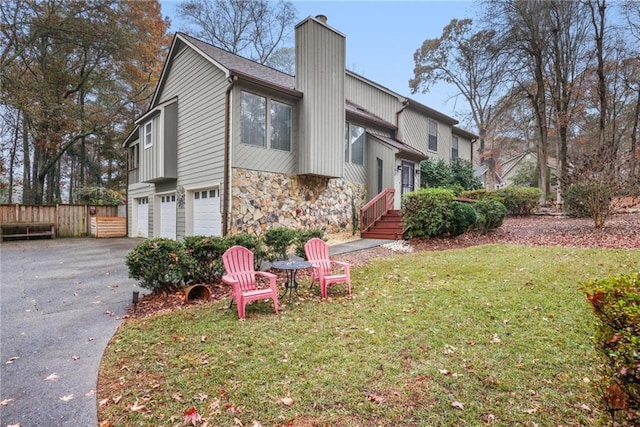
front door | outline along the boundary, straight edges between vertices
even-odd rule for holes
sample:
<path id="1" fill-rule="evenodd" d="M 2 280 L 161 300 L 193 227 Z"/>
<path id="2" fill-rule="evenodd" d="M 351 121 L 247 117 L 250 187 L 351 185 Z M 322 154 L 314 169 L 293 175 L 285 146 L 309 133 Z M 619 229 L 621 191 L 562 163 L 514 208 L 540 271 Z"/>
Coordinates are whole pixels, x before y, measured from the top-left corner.
<path id="1" fill-rule="evenodd" d="M 415 166 L 414 162 L 402 160 L 401 163 L 401 195 L 415 190 L 415 183 L 414 179 L 415 173 Z"/>

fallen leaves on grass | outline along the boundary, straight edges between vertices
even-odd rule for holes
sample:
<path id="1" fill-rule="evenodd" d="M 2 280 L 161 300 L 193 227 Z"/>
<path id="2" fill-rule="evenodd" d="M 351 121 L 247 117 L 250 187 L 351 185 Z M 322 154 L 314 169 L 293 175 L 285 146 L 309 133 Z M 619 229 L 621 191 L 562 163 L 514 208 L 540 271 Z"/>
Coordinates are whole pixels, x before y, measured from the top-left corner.
<path id="1" fill-rule="evenodd" d="M 202 418 L 200 414 L 199 414 L 194 406 L 193 406 L 186 411 L 184 411 L 185 418 L 183 424 L 186 425 L 190 423 L 194 426 L 198 426 L 199 423 L 202 422 Z"/>

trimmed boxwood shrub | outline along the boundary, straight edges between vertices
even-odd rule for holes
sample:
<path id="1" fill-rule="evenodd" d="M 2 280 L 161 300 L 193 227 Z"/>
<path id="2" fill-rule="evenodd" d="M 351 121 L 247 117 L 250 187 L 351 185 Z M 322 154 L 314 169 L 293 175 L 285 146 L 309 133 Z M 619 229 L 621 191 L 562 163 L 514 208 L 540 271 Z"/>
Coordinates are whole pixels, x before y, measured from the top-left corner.
<path id="1" fill-rule="evenodd" d="M 138 280 L 141 287 L 151 290 L 155 293 L 169 293 L 182 287 L 187 273 L 191 267 L 193 260 L 182 243 L 172 239 L 164 238 L 145 239 L 128 253 L 125 259 L 125 263 L 129 269 L 129 277 Z"/>
<path id="2" fill-rule="evenodd" d="M 270 261 L 287 259 L 289 247 L 294 243 L 297 237 L 297 233 L 295 230 L 285 227 L 273 227 L 266 230 L 263 236 L 263 241 L 266 247 L 266 258 Z"/>
<path id="3" fill-rule="evenodd" d="M 476 229 L 484 235 L 488 232 L 501 226 L 507 213 L 505 205 L 494 200 L 485 199 L 479 201 L 474 204 L 474 207 L 478 215 L 478 220 L 476 223 Z"/>
<path id="4" fill-rule="evenodd" d="M 501 196 L 494 191 L 489 191 L 485 189 L 477 189 L 479 190 L 464 191 L 460 194 L 460 198 L 461 197 L 467 198 L 475 200 L 483 200 L 485 199 L 494 200 L 504 204 L 504 197 Z"/>
<path id="5" fill-rule="evenodd" d="M 598 350 L 603 354 L 607 361 L 603 368 L 602 377 L 605 382 L 601 388 L 606 391 L 604 398 L 608 410 L 613 414 L 617 411 L 624 410 L 625 414 L 622 419 L 630 423 L 621 425 L 639 425 L 640 421 L 640 271 L 635 273 L 585 282 L 582 285 L 600 323 L 594 339 Z"/>
<path id="6" fill-rule="evenodd" d="M 212 283 L 221 278 L 224 273 L 224 267 L 221 260 L 221 256 L 230 246 L 230 240 L 225 238 L 213 236 L 185 236 L 184 243 L 185 248 L 192 258 L 193 262 L 189 270 L 188 275 L 187 282 L 202 283 Z"/>
<path id="7" fill-rule="evenodd" d="M 450 228 L 449 232 L 452 237 L 458 236 L 466 232 L 471 226 L 475 225 L 478 219 L 478 215 L 472 204 L 454 201 L 452 206 L 453 208 L 453 216 L 450 222 Z"/>
<path id="8" fill-rule="evenodd" d="M 505 206 L 509 215 L 530 215 L 539 205 L 540 199 L 542 194 L 540 189 L 531 187 L 523 187 L 511 186 L 499 189 L 495 192 L 500 196 L 503 197 Z"/>
<path id="9" fill-rule="evenodd" d="M 407 231 L 407 237 L 413 237 L 424 238 L 444 235 L 449 232 L 451 226 L 450 222 L 453 215 L 453 204 L 455 200 L 455 193 L 451 190 L 440 188 L 423 188 L 403 195 L 403 226 Z"/>

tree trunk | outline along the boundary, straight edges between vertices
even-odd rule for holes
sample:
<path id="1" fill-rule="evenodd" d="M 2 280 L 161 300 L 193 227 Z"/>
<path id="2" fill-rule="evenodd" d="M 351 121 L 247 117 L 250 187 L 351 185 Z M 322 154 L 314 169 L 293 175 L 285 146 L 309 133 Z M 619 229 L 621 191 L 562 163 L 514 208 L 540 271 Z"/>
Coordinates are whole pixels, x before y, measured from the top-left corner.
<path id="1" fill-rule="evenodd" d="M 22 202 L 26 204 L 34 203 L 32 188 L 31 170 L 31 156 L 29 144 L 29 137 L 27 120 L 23 119 L 22 126 L 22 139 L 23 163 L 23 187 Z"/>
<path id="2" fill-rule="evenodd" d="M 631 143 L 630 152 L 631 156 L 630 161 L 631 176 L 636 178 L 635 181 L 638 182 L 639 177 L 638 164 L 640 153 L 638 150 L 637 137 L 640 118 L 640 87 L 637 92 L 637 98 L 635 107 L 635 111 L 631 135 Z"/>
<path id="3" fill-rule="evenodd" d="M 15 160 L 17 153 L 19 144 L 20 130 L 20 118 L 21 114 L 18 110 L 14 130 L 14 135 L 9 155 L 9 177 L 8 188 L 7 203 L 12 204 L 13 202 L 13 194 L 14 176 Z"/>

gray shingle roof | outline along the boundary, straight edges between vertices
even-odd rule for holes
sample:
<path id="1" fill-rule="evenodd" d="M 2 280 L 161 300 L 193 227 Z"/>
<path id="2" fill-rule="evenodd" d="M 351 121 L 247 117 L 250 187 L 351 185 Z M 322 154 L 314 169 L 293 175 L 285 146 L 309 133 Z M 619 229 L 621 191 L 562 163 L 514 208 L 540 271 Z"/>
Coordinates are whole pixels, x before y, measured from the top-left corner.
<path id="1" fill-rule="evenodd" d="M 228 70 L 237 71 L 264 82 L 268 83 L 288 89 L 295 89 L 295 77 L 259 63 L 224 50 L 202 41 L 183 33 L 178 33 L 179 37 Z"/>

